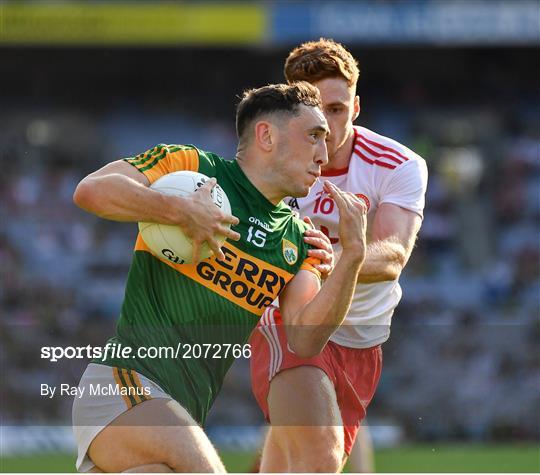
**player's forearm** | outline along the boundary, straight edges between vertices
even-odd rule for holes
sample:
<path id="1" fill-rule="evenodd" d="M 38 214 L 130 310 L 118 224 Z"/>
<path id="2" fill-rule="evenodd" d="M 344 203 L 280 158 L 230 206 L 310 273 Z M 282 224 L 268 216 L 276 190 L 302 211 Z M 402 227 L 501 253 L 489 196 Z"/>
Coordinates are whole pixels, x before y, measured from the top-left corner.
<path id="1" fill-rule="evenodd" d="M 333 333 L 342 323 L 349 310 L 356 286 L 356 278 L 362 266 L 363 256 L 356 253 L 344 251 L 341 256 L 332 273 L 318 293 L 294 318 L 291 325 L 287 326 L 287 335 L 292 348 L 301 357 L 308 358 L 320 353 Z"/>
<path id="2" fill-rule="evenodd" d="M 373 242 L 368 245 L 366 251 L 366 257 L 358 276 L 357 283 L 373 283 L 394 280 L 398 278 L 406 263 L 407 258 L 405 249 L 401 243 L 395 240 L 388 239 L 386 240 Z"/>
<path id="3" fill-rule="evenodd" d="M 177 207 L 171 207 L 171 201 L 182 199 L 177 197 L 172 197 L 159 193 L 128 177 L 120 174 L 111 174 L 106 176 L 94 177 L 90 176 L 81 181 L 74 193 L 74 202 L 83 209 L 102 218 L 118 221 L 140 221 L 157 222 L 165 224 L 178 224 Z"/>

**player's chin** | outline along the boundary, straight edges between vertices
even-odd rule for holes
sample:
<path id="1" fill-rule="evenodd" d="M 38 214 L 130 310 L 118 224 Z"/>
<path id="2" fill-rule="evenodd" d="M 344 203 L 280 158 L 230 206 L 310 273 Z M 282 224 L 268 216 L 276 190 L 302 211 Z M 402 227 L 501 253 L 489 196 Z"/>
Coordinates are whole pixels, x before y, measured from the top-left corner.
<path id="1" fill-rule="evenodd" d="M 299 198 L 307 196 L 318 179 L 315 175 L 308 174 L 309 179 L 308 177 L 303 184 L 298 183 L 298 184 L 294 193 L 289 193 L 291 197 Z"/>
<path id="2" fill-rule="evenodd" d="M 303 190 L 303 194 L 299 196 L 302 197 L 304 197 L 308 195 L 310 192 L 312 188 L 316 181 L 316 180 L 310 184 L 306 185 Z"/>
<path id="3" fill-rule="evenodd" d="M 296 198 L 299 198 L 306 197 L 309 193 L 313 185 L 314 184 L 305 184 L 307 185 L 297 187 L 294 193 L 290 193 L 289 196 Z"/>

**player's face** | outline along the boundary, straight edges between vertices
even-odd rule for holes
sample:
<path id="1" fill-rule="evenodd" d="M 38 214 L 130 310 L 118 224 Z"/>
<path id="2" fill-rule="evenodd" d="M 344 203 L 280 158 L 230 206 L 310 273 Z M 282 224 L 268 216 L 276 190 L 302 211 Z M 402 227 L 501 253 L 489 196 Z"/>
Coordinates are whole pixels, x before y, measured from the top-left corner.
<path id="1" fill-rule="evenodd" d="M 278 149 L 278 158 L 281 175 L 288 196 L 299 197 L 306 196 L 310 189 L 321 174 L 321 168 L 328 163 L 327 149 L 325 140 L 329 130 L 326 119 L 319 108 L 300 105 L 300 115 L 290 119 L 280 135 L 280 143 Z"/>
<path id="2" fill-rule="evenodd" d="M 319 89 L 322 100 L 322 109 L 330 128 L 330 133 L 327 139 L 327 145 L 329 160 L 329 166 L 332 167 L 332 159 L 354 133 L 353 128 L 353 121 L 357 118 L 360 111 L 359 102 L 359 98 L 355 94 L 355 86 L 349 87 L 346 81 L 341 78 L 327 78 L 313 83 Z"/>

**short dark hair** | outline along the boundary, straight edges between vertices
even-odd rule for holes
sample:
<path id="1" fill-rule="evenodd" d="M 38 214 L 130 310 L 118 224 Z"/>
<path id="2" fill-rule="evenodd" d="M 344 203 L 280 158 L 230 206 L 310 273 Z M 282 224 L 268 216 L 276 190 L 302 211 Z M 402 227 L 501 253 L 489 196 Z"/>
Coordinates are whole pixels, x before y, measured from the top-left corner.
<path id="1" fill-rule="evenodd" d="M 321 107 L 321 101 L 320 94 L 317 88 L 310 84 L 304 81 L 288 84 L 273 84 L 258 88 L 245 91 L 241 100 L 237 107 L 236 116 L 236 127 L 238 139 L 242 139 L 249 125 L 256 119 L 268 114 L 281 113 L 297 116 L 299 113 L 299 106 L 302 104 L 313 107 Z"/>
<path id="2" fill-rule="evenodd" d="M 318 41 L 312 41 L 304 43 L 292 50 L 286 60 L 284 69 L 285 77 L 289 82 L 300 81 L 305 81 L 314 82 L 328 78 L 336 77 L 340 77 L 346 80 L 349 86 L 356 86 L 360 73 L 357 62 L 352 55 L 342 44 L 338 43 L 331 39 L 320 38 Z"/>

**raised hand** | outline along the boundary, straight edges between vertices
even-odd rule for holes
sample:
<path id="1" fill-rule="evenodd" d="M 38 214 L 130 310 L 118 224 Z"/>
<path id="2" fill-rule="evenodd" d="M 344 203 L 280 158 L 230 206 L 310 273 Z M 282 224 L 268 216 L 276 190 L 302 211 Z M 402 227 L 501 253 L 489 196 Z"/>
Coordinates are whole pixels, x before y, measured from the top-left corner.
<path id="1" fill-rule="evenodd" d="M 333 198 L 339 210 L 339 233 L 340 241 L 344 253 L 353 253 L 355 257 L 365 258 L 366 246 L 366 238 L 367 208 L 364 201 L 360 199 L 350 192 L 345 192 L 329 181 L 325 181 L 323 186 L 325 191 Z"/>

